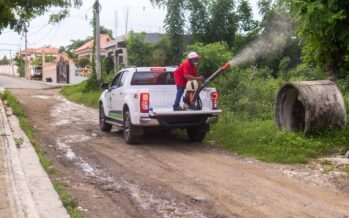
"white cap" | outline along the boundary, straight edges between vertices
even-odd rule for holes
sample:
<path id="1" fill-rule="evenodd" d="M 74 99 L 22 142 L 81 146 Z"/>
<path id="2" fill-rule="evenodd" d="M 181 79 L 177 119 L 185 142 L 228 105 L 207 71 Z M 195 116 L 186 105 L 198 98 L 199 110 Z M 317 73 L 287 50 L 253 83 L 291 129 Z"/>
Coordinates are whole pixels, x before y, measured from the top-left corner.
<path id="1" fill-rule="evenodd" d="M 190 52 L 188 55 L 188 59 L 196 59 L 194 58 L 198 59 L 202 57 L 200 56 L 195 52 Z"/>

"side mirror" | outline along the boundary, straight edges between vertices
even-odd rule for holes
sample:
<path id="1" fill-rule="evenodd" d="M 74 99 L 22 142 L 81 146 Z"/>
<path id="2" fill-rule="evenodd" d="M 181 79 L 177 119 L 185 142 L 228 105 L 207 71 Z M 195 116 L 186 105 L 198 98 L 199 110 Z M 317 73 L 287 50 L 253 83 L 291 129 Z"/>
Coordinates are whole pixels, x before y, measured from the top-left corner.
<path id="1" fill-rule="evenodd" d="M 105 90 L 109 88 L 109 83 L 102 83 L 100 87 L 101 87 L 101 89 Z"/>

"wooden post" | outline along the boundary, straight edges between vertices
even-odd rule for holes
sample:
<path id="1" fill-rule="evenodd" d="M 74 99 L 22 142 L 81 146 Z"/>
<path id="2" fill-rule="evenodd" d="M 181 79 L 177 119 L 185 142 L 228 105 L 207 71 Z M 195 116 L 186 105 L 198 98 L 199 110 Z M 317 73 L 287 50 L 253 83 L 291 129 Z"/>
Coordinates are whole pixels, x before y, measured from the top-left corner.
<path id="1" fill-rule="evenodd" d="M 95 4 L 96 16 L 96 44 L 96 69 L 97 79 L 100 80 L 101 78 L 101 62 L 100 51 L 101 47 L 100 40 L 100 14 L 99 16 L 100 10 L 100 5 L 98 0 L 96 0 Z"/>

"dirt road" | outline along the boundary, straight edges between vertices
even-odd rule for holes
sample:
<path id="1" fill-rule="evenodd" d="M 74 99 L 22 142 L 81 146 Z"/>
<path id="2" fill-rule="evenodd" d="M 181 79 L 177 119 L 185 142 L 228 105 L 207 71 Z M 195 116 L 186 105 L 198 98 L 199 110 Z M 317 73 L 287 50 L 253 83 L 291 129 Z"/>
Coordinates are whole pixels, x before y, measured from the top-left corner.
<path id="1" fill-rule="evenodd" d="M 349 217 L 349 196 L 347 192 L 341 192 L 330 184 L 319 182 L 315 178 L 291 177 L 281 171 L 285 166 L 264 163 L 234 156 L 204 144 L 189 143 L 185 138 L 172 134 L 150 133 L 142 145 L 132 146 L 124 144 L 121 132 L 115 131 L 109 134 L 100 132 L 98 125 L 98 114 L 97 110 L 69 102 L 59 95 L 57 90 L 11 90 L 22 103 L 30 119 L 37 130 L 39 142 L 59 171 L 53 176 L 68 185 L 73 195 L 78 201 L 86 217 Z"/>

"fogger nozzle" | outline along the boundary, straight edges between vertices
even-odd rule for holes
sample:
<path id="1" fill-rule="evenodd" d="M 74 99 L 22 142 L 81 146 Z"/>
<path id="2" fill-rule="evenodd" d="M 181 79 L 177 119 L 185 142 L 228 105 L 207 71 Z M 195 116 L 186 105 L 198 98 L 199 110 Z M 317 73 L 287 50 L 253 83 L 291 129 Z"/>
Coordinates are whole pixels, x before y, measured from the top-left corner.
<path id="1" fill-rule="evenodd" d="M 228 63 L 226 63 L 226 64 L 221 67 L 221 68 L 223 71 L 230 67 L 232 65 Z"/>

